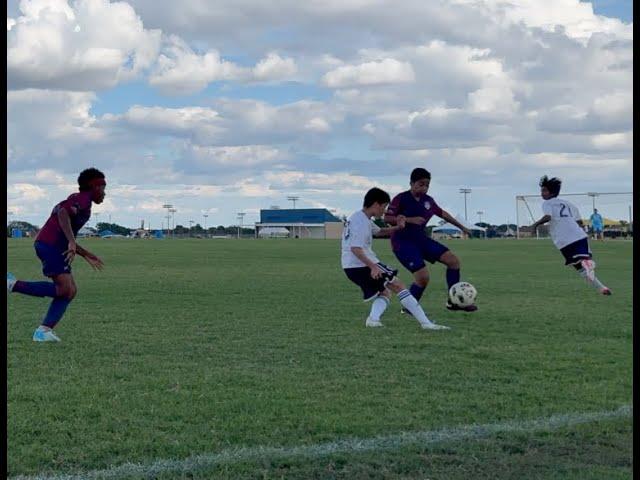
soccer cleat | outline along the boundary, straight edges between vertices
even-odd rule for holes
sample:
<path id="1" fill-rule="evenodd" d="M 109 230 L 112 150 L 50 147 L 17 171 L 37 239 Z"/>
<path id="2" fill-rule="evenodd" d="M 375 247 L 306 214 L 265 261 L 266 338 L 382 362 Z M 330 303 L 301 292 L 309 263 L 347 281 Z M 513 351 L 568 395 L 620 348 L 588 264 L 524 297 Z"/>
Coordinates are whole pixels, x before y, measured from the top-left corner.
<path id="1" fill-rule="evenodd" d="M 470 305 L 463 307 L 462 307 L 455 305 L 449 301 L 447 301 L 446 306 L 447 309 L 453 311 L 460 311 L 473 312 L 477 310 L 479 308 L 475 305 Z"/>
<path id="2" fill-rule="evenodd" d="M 612 294 L 611 290 L 607 287 L 605 287 L 600 290 L 600 293 L 606 296 L 608 296 L 612 295 Z"/>
<path id="3" fill-rule="evenodd" d="M 54 334 L 53 330 L 42 330 L 39 328 L 34 331 L 33 337 L 33 341 L 38 342 L 59 342 L 62 340 Z"/>
<path id="4" fill-rule="evenodd" d="M 8 272 L 7 273 L 7 288 L 8 292 L 12 292 L 12 291 L 17 280 L 16 279 L 14 275 Z"/>
<path id="5" fill-rule="evenodd" d="M 450 330 L 450 327 L 444 326 L 445 325 L 440 325 L 433 323 L 428 323 L 424 324 L 421 324 L 421 328 L 425 330 Z"/>
<path id="6" fill-rule="evenodd" d="M 377 321 L 369 318 L 366 319 L 365 326 L 368 327 L 373 327 L 373 328 L 377 327 L 381 327 L 385 326 L 378 320 Z"/>

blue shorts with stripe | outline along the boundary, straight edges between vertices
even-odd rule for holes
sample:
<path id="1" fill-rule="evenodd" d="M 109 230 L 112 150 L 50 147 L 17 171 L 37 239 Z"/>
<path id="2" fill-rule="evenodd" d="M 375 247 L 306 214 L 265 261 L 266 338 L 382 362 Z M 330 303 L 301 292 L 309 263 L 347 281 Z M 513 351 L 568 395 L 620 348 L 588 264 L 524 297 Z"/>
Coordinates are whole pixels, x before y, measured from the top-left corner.
<path id="1" fill-rule="evenodd" d="M 373 299 L 381 293 L 385 291 L 387 283 L 391 282 L 398 274 L 398 270 L 393 269 L 382 263 L 377 263 L 378 267 L 383 271 L 383 275 L 376 279 L 372 278 L 370 268 L 365 266 L 363 267 L 345 268 L 344 271 L 347 277 L 354 283 L 359 286 L 362 291 L 364 301 L 368 301 Z"/>
<path id="2" fill-rule="evenodd" d="M 425 267 L 425 260 L 432 264 L 439 260 L 442 255 L 450 249 L 446 246 L 426 236 L 418 242 L 402 242 L 397 244 L 393 251 L 396 257 L 402 264 L 406 268 L 413 273 Z"/>

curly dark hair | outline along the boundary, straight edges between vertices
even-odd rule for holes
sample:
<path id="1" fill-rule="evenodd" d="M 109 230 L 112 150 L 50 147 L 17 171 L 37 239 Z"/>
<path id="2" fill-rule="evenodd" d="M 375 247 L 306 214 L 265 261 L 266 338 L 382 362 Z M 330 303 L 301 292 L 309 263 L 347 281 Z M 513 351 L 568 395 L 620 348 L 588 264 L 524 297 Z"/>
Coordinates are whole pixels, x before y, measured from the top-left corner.
<path id="1" fill-rule="evenodd" d="M 562 183 L 561 179 L 556 177 L 550 178 L 546 175 L 540 179 L 539 186 L 547 188 L 551 194 L 551 195 L 555 197 L 559 195 Z"/>
<path id="2" fill-rule="evenodd" d="M 98 179 L 103 179 L 106 177 L 102 172 L 95 168 L 89 168 L 82 171 L 77 179 L 80 191 L 88 191 L 92 188 L 90 184 L 91 180 Z"/>

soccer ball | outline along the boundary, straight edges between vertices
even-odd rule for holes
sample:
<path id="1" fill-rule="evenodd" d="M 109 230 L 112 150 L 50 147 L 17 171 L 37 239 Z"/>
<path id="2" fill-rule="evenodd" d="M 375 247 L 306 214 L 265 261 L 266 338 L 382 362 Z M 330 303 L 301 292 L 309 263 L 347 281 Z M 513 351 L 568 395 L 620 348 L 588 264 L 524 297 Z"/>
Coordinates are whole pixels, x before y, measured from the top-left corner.
<path id="1" fill-rule="evenodd" d="M 477 294 L 477 292 L 474 286 L 467 282 L 458 282 L 450 288 L 449 295 L 451 303 L 457 306 L 461 307 L 465 307 L 474 304 Z"/>

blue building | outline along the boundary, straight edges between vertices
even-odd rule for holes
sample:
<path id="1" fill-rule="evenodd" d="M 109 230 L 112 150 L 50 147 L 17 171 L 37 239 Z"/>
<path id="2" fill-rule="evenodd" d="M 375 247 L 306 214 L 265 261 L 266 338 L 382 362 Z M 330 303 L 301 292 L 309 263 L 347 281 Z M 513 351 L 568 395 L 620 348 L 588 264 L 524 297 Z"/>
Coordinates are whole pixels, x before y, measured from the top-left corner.
<path id="1" fill-rule="evenodd" d="M 290 238 L 303 238 L 336 239 L 341 238 L 343 225 L 342 220 L 334 215 L 326 209 L 320 208 L 313 209 L 264 209 L 260 211 L 260 222 L 256 224 L 256 236 L 261 237 L 270 236 L 266 233 L 279 229 L 284 228 L 288 230 Z"/>

